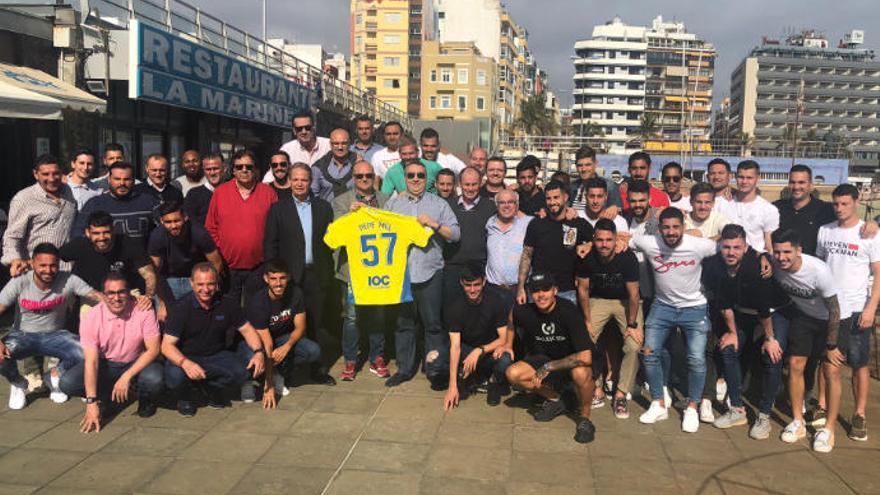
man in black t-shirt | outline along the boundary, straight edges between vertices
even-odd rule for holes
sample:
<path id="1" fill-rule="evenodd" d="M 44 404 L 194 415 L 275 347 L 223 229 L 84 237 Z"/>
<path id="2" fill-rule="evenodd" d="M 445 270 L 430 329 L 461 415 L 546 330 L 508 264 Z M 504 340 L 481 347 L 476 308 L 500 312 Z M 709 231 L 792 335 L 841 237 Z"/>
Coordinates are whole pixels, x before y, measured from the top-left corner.
<path id="1" fill-rule="evenodd" d="M 279 258 L 265 262 L 263 278 L 267 287 L 247 300 L 244 328 L 254 330 L 259 337 L 268 357 L 263 389 L 263 407 L 274 408 L 276 404 L 276 395 L 288 395 L 289 391 L 285 386 L 285 378 L 290 368 L 294 365 L 320 363 L 321 351 L 319 344 L 305 336 L 306 326 L 306 310 L 304 296 L 299 288 L 290 283 L 289 267 Z M 239 343 L 238 354 L 243 363 L 247 363 L 255 354 L 247 341 Z M 246 382 L 242 387 L 242 401 L 253 402 L 256 396 L 253 382 Z"/>
<path id="2" fill-rule="evenodd" d="M 183 212 L 181 202 L 169 201 L 157 207 L 161 225 L 151 232 L 147 248 L 152 263 L 163 279 L 159 289 L 165 300 L 174 301 L 181 299 L 192 291 L 189 281 L 189 274 L 196 263 L 209 261 L 219 273 L 223 271 L 223 260 L 213 240 L 203 226 L 191 222 Z"/>
<path id="3" fill-rule="evenodd" d="M 490 369 L 493 376 L 488 385 L 487 403 L 491 406 L 498 405 L 507 385 L 505 373 L 511 362 L 512 354 L 505 350 L 506 341 L 512 340 L 512 332 L 508 333 L 509 311 L 500 296 L 484 290 L 486 279 L 483 266 L 477 263 L 472 263 L 463 267 L 458 278 L 465 297 L 456 299 L 446 307 L 444 318 L 450 339 L 450 358 L 449 387 L 444 399 L 444 409 L 448 410 L 458 405 L 459 400 L 468 397 L 470 390 L 470 378 L 476 375 L 484 377 Z"/>
<path id="4" fill-rule="evenodd" d="M 178 400 L 178 412 L 185 417 L 192 417 L 197 412 L 193 402 L 193 385 L 200 385 L 208 400 L 209 408 L 223 408 L 226 404 L 223 394 L 224 388 L 235 385 L 239 386 L 251 376 L 255 378 L 263 372 L 266 360 L 266 354 L 259 336 L 244 323 L 238 303 L 218 294 L 218 274 L 210 263 L 205 262 L 194 265 L 191 277 L 193 292 L 174 305 L 166 322 L 161 347 L 165 360 L 165 386 L 176 395 Z M 236 333 L 240 333 L 254 354 L 247 364 L 243 366 L 237 355 L 228 349 Z"/>
<path id="5" fill-rule="evenodd" d="M 558 390 L 550 387 L 547 382 L 557 382 L 563 373 L 569 375 L 574 383 L 579 407 L 575 440 L 581 443 L 591 442 L 595 435 L 595 428 L 589 418 L 594 386 L 592 369 L 593 343 L 589 337 L 583 317 L 575 304 L 557 297 L 558 288 L 550 272 L 536 270 L 529 279 L 529 287 L 534 303 L 516 305 L 513 310 L 512 319 L 514 327 L 522 328 L 525 351 L 524 357 L 509 367 L 506 374 L 510 384 L 535 393 L 545 399 L 544 404 L 533 415 L 536 421 L 546 422 L 566 412 L 566 407 Z"/>
<path id="6" fill-rule="evenodd" d="M 76 237 L 59 249 L 61 260 L 72 262 L 74 266 L 72 273 L 80 277 L 92 287 L 102 287 L 104 278 L 111 271 L 122 273 L 126 277 L 127 287 L 138 290 L 141 295 L 151 299 L 156 293 L 156 274 L 145 253 L 140 241 L 113 232 L 113 217 L 104 211 L 94 211 L 88 218 L 85 237 Z M 90 305 L 83 308 L 88 309 Z"/>
<path id="7" fill-rule="evenodd" d="M 517 296 L 517 304 L 526 304 L 525 282 L 530 270 L 535 269 L 546 270 L 553 275 L 558 284 L 558 296 L 576 304 L 574 277 L 576 260 L 586 254 L 586 246 L 592 238 L 593 228 L 587 221 L 581 218 L 569 219 L 566 210 L 568 199 L 567 187 L 557 181 L 550 181 L 545 188 L 544 194 L 546 199 L 547 214 L 545 218 L 535 218 L 527 227 L 520 263 Z"/>
<path id="8" fill-rule="evenodd" d="M 525 215 L 534 216 L 546 208 L 545 194 L 540 188 L 537 183 L 537 176 L 541 163 L 539 159 L 532 155 L 526 155 L 516 167 L 517 192 L 519 196 L 519 208 Z"/>
<path id="9" fill-rule="evenodd" d="M 617 234 L 615 223 L 607 219 L 599 219 L 594 227 L 593 248 L 586 258 L 578 263 L 577 274 L 578 297 L 591 339 L 596 344 L 608 322 L 614 320 L 623 337 L 623 356 L 613 402 L 614 414 L 619 419 L 629 418 L 627 394 L 631 392 L 639 365 L 638 353 L 644 340 L 639 288 L 639 264 L 635 255 L 630 249 L 616 254 Z"/>

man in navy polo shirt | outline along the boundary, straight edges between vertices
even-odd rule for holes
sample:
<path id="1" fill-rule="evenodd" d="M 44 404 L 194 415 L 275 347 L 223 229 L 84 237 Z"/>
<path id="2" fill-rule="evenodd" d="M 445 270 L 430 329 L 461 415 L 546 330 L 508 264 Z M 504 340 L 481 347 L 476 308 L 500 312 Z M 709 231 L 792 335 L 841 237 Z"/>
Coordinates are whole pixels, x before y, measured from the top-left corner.
<path id="1" fill-rule="evenodd" d="M 167 319 L 161 349 L 166 360 L 165 369 L 165 380 L 167 388 L 177 395 L 179 413 L 188 418 L 197 412 L 193 402 L 192 385 L 199 385 L 207 396 L 209 408 L 224 408 L 223 389 L 231 385 L 240 386 L 251 376 L 256 377 L 263 372 L 266 356 L 258 335 L 250 327 L 245 327 L 238 301 L 220 297 L 218 290 L 218 275 L 211 263 L 203 262 L 193 266 L 191 281 L 193 292 L 175 305 Z M 240 332 L 254 354 L 246 369 L 242 367 L 238 357 L 228 349 L 236 331 Z"/>

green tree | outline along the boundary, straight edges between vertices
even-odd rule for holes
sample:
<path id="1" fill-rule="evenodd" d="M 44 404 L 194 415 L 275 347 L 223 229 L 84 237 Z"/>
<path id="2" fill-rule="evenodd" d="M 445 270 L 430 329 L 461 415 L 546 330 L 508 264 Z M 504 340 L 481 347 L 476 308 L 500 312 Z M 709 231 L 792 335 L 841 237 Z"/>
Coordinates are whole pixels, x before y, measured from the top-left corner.
<path id="1" fill-rule="evenodd" d="M 644 143 L 652 138 L 656 137 L 660 129 L 656 114 L 650 113 L 643 113 L 636 134 L 642 143 L 643 148 L 644 147 Z"/>
<path id="2" fill-rule="evenodd" d="M 534 135 L 549 136 L 556 135 L 559 131 L 559 126 L 551 109 L 546 108 L 546 98 L 544 94 L 539 94 L 531 97 L 521 103 L 520 114 L 515 123 L 515 127 L 527 135 Z"/>

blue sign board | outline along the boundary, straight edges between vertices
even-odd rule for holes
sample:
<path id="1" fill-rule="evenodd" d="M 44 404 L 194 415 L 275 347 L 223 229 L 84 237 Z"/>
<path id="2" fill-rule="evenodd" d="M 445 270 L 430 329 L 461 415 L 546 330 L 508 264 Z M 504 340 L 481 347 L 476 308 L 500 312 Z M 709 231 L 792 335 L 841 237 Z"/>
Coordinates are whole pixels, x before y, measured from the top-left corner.
<path id="1" fill-rule="evenodd" d="M 316 92 L 307 87 L 215 50 L 137 21 L 131 21 L 129 93 L 129 97 L 285 128 L 289 128 L 293 116 L 297 111 L 310 109 L 317 100 Z"/>

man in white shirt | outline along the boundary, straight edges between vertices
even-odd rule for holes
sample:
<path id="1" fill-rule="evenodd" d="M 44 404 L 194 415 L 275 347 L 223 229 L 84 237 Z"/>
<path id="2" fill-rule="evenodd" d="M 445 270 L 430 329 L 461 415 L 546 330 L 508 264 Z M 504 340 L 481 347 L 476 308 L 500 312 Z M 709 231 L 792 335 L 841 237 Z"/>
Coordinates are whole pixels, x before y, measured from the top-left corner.
<path id="1" fill-rule="evenodd" d="M 600 218 L 606 218 L 614 222 L 616 229 L 616 233 L 629 232 L 629 227 L 627 221 L 619 215 L 610 216 L 607 206 L 608 195 L 607 188 L 607 183 L 602 178 L 594 177 L 585 182 L 586 196 L 586 206 L 582 209 L 576 209 L 578 216 L 585 219 L 594 227 Z M 615 206 L 614 211 L 619 210 Z"/>
<path id="2" fill-rule="evenodd" d="M 172 181 L 171 185 L 179 189 L 185 198 L 190 190 L 201 185 L 205 184 L 206 180 L 204 176 L 201 164 L 201 158 L 198 151 L 191 149 L 184 152 L 181 157 L 181 166 L 184 173 Z"/>
<path id="3" fill-rule="evenodd" d="M 70 188 L 77 205 L 77 211 L 80 211 L 87 201 L 92 198 L 101 194 L 103 190 L 92 182 L 91 177 L 94 165 L 94 153 L 86 149 L 74 150 L 70 164 L 70 172 L 67 176 L 66 180 L 67 184 Z"/>
<path id="4" fill-rule="evenodd" d="M 717 242 L 720 238 L 721 232 L 730 221 L 721 213 L 713 208 L 716 203 L 716 193 L 713 187 L 707 183 L 697 183 L 691 189 L 689 198 L 691 206 L 690 212 L 685 215 L 685 228 L 687 234 L 710 239 Z"/>
<path id="5" fill-rule="evenodd" d="M 777 208 L 763 198 L 758 195 L 758 186 L 760 170 L 758 163 L 752 160 L 744 160 L 738 164 L 736 173 L 737 189 L 730 202 L 718 202 L 716 193 L 716 208 L 733 223 L 743 226 L 747 233 L 747 241 L 749 245 L 759 252 L 767 251 L 770 246 L 770 234 L 779 228 L 779 212 Z"/>
<path id="6" fill-rule="evenodd" d="M 839 289 L 838 294 L 841 320 L 837 343 L 828 341 L 826 359 L 823 365 L 827 411 L 825 427 L 818 430 L 814 442 L 814 450 L 828 453 L 834 446 L 834 427 L 839 413 L 841 392 L 840 371 L 844 364 L 851 368 L 855 407 L 851 420 L 850 438 L 859 441 L 867 441 L 867 427 L 865 417 L 870 378 L 867 366 L 870 354 L 870 336 L 873 330 L 875 316 L 880 298 L 880 242 L 877 238 L 863 239 L 860 232 L 864 223 L 858 218 L 859 202 L 858 188 L 850 184 L 843 184 L 836 187 L 832 194 L 833 204 L 837 221 L 821 226 L 818 233 L 817 256 L 825 260 Z M 869 292 L 868 283 L 872 275 L 873 281 Z"/>
<path id="7" fill-rule="evenodd" d="M 463 169 L 466 168 L 466 164 L 454 155 L 440 151 L 441 146 L 439 136 L 436 130 L 432 128 L 425 128 L 420 135 L 420 146 L 422 158 L 428 160 L 437 162 L 443 168 L 451 169 L 457 177 Z"/>
<path id="8" fill-rule="evenodd" d="M 379 150 L 374 153 L 371 160 L 376 176 L 377 184 L 375 189 L 379 189 L 383 177 L 388 168 L 401 161 L 399 151 L 399 147 L 400 141 L 403 136 L 403 129 L 401 124 L 395 121 L 391 121 L 385 124 L 383 134 L 386 147 Z"/>
<path id="9" fill-rule="evenodd" d="M 686 214 L 690 212 L 692 208 L 688 197 L 681 192 L 681 186 L 683 178 L 683 170 L 680 164 L 674 161 L 665 164 L 661 171 L 661 179 L 664 191 L 669 198 L 670 206 L 676 207 Z"/>
<path id="10" fill-rule="evenodd" d="M 830 344 L 836 347 L 840 315 L 837 291 L 831 271 L 826 264 L 817 258 L 803 253 L 796 231 L 779 229 L 771 236 L 774 262 L 773 276 L 781 288 L 792 299 L 794 312 L 790 317 L 787 354 L 789 367 L 789 395 L 793 421 L 786 426 L 781 435 L 781 440 L 787 443 L 794 443 L 806 436 L 806 431 L 803 412 L 804 398 L 804 371 L 809 357 L 822 357 Z"/>
<path id="11" fill-rule="evenodd" d="M 673 207 L 667 207 L 660 213 L 660 235 L 634 237 L 631 244 L 637 250 L 643 253 L 654 275 L 654 299 L 645 322 L 645 341 L 642 350 L 643 361 L 653 401 L 648 410 L 640 416 L 640 423 L 651 424 L 668 418 L 668 406 L 663 394 L 664 374 L 660 354 L 671 332 L 676 326 L 680 328 L 687 340 L 688 397 L 682 423 L 682 430 L 693 434 L 699 429 L 699 417 L 697 407 L 701 400 L 706 374 L 706 345 L 711 326 L 707 311 L 707 301 L 701 288 L 702 260 L 715 254 L 716 246 L 714 242 L 684 234 L 684 219 L 681 211 Z"/>
<path id="12" fill-rule="evenodd" d="M 707 180 L 714 190 L 716 194 L 715 209 L 719 209 L 723 205 L 730 201 L 735 191 L 730 185 L 731 173 L 731 168 L 729 163 L 725 160 L 721 158 L 713 158 L 707 165 Z"/>
<path id="13" fill-rule="evenodd" d="M 304 111 L 294 115 L 292 122 L 294 139 L 282 145 L 280 149 L 289 155 L 290 163 L 302 162 L 311 166 L 319 159 L 331 151 L 330 140 L 324 137 L 317 137 L 313 117 L 310 112 Z M 263 178 L 263 183 L 270 183 L 274 181 L 272 171 L 268 170 Z"/>

